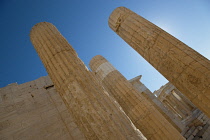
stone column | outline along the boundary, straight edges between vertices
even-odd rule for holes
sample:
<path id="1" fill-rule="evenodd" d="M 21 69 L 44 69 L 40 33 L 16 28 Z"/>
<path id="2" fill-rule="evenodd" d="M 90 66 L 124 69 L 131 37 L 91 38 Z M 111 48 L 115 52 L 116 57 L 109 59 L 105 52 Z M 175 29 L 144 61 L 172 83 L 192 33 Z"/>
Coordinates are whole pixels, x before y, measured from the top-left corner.
<path id="1" fill-rule="evenodd" d="M 177 97 L 175 97 L 174 93 L 173 95 L 173 91 L 170 95 L 170 98 L 174 100 L 176 104 L 176 105 L 179 109 L 180 110 L 187 116 L 191 114 L 190 110 L 188 110 L 188 109 L 185 105 L 185 103 L 184 105 L 181 98 L 177 99 Z M 179 101 L 179 99 L 180 99 L 180 100 Z"/>
<path id="2" fill-rule="evenodd" d="M 133 85 L 133 87 L 137 90 L 152 104 L 166 119 L 169 122 L 181 133 L 185 126 L 184 126 L 174 113 L 174 112 L 170 110 L 166 107 L 163 104 L 147 87 L 141 82 L 140 81 L 141 76 L 137 76 L 139 77 L 136 77 L 128 81 Z"/>
<path id="3" fill-rule="evenodd" d="M 30 35 L 31 40 L 34 46 L 46 68 L 54 84 L 56 89 L 61 96 L 70 112 L 75 119 L 77 124 L 79 128 L 83 133 L 87 139 L 101 139 L 105 140 L 110 139 L 144 139 L 139 132 L 134 126 L 129 119 L 120 109 L 103 89 L 99 84 L 80 59 L 75 51 L 67 41 L 51 23 L 43 22 L 39 23 L 32 28 Z"/>
<path id="4" fill-rule="evenodd" d="M 172 106 L 165 98 L 162 102 L 167 108 L 173 112 L 175 116 L 177 116 L 180 121 L 182 120 L 182 117 Z"/>
<path id="5" fill-rule="evenodd" d="M 182 106 L 183 110 L 185 110 L 188 115 L 192 113 L 191 109 L 189 107 L 179 95 L 177 94 L 175 95 L 177 95 L 181 98 L 177 99 L 177 98 L 173 93 L 175 93 L 173 89 L 172 93 L 174 99 L 175 97 L 181 106 Z"/>
<path id="6" fill-rule="evenodd" d="M 168 95 L 167 97 L 166 95 L 166 99 L 170 104 L 176 111 L 176 113 L 177 111 L 180 116 L 181 114 L 182 119 L 185 119 L 187 117 L 186 114 L 183 113 L 179 105 L 179 104 L 176 103 L 174 99 L 175 98 L 171 98 L 172 95 Z"/>
<path id="7" fill-rule="evenodd" d="M 186 99 L 186 95 L 185 97 L 175 86 L 174 91 L 180 98 L 181 96 L 181 98 L 183 102 L 184 103 L 185 103 L 187 107 L 188 107 L 191 112 L 194 110 L 196 109 L 194 108 L 196 108 L 194 104 L 192 104 L 192 103 L 187 97 Z"/>
<path id="8" fill-rule="evenodd" d="M 158 111 L 143 95 L 136 90 L 128 80 L 109 63 L 106 59 L 101 56 L 98 55 L 93 58 L 90 62 L 90 67 L 106 90 L 113 96 L 125 112 L 134 124 L 143 134 L 147 139 L 155 140 L 166 139 L 173 139 L 175 140 L 184 139 L 181 135 Z"/>
<path id="9" fill-rule="evenodd" d="M 201 110 L 210 118 L 210 61 L 191 48 L 160 28 L 128 9 L 124 7 L 119 7 L 113 11 L 109 18 L 109 24 L 110 28 L 114 31 L 125 41 L 143 57 L 167 79 L 176 87 L 187 97 Z"/>

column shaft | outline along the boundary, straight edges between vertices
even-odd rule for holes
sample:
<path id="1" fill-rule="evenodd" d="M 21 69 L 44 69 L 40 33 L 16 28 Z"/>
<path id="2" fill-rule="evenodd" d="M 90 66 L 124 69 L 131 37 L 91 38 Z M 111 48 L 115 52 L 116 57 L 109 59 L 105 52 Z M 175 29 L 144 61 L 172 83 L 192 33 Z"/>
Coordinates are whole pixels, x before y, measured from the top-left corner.
<path id="1" fill-rule="evenodd" d="M 148 89 L 144 84 L 140 82 L 140 78 L 133 78 L 136 80 L 129 80 L 129 81 L 133 86 L 137 90 L 152 104 L 166 119 L 171 124 L 181 133 L 181 132 L 184 128 L 184 127 L 180 121 L 174 114 L 173 112 L 163 105 L 163 103 Z"/>
<path id="2" fill-rule="evenodd" d="M 177 116 L 180 120 L 181 122 L 182 118 L 182 117 L 172 106 L 165 98 L 162 102 L 165 106 Z"/>
<path id="3" fill-rule="evenodd" d="M 174 90 L 176 94 L 177 94 L 182 98 L 183 102 L 187 105 L 191 112 L 195 109 L 195 105 L 193 104 L 192 103 L 190 100 L 186 98 L 187 97 L 183 95 L 179 90 L 175 88 Z"/>
<path id="4" fill-rule="evenodd" d="M 186 117 L 186 116 L 181 110 L 179 105 L 175 102 L 173 98 L 171 98 L 171 95 L 168 95 L 166 99 L 167 99 L 167 100 L 170 104 L 176 111 L 177 113 L 178 111 L 178 114 L 182 116 L 182 119 L 185 119 Z"/>
<path id="5" fill-rule="evenodd" d="M 162 110 L 165 110 L 165 108 L 161 107 L 163 108 L 159 108 L 162 106 L 159 106 L 156 104 L 154 102 L 150 97 L 149 95 L 143 92 L 142 94 L 155 108 L 156 109 L 162 114 L 162 117 L 163 115 L 165 119 L 174 127 L 181 133 L 181 129 L 174 123 L 168 115 L 169 113 L 173 114 L 172 113 L 167 111 L 166 113 Z"/>
<path id="6" fill-rule="evenodd" d="M 171 92 L 170 96 L 173 100 L 174 98 L 174 100 L 177 105 L 178 107 L 179 105 L 179 108 L 184 114 L 188 116 L 188 115 L 192 114 L 191 113 L 188 109 L 183 103 L 182 100 L 177 99 Z"/>
<path id="7" fill-rule="evenodd" d="M 75 119 L 77 124 L 79 128 L 84 134 L 87 139 L 119 139 L 144 139 L 141 135 L 132 124 L 128 117 L 124 114 L 98 83 L 95 78 L 88 70 L 82 61 L 80 60 L 75 51 L 67 41 L 52 24 L 44 22 L 38 24 L 33 27 L 30 34 L 31 40 L 34 46 L 46 68 L 57 90 L 61 96 L 70 112 Z"/>
<path id="8" fill-rule="evenodd" d="M 119 7 L 113 11 L 109 19 L 109 27 L 113 30 L 123 39 L 144 58 L 176 87 L 187 97 L 201 110 L 210 118 L 210 61 L 191 48 L 160 28 L 128 9 L 124 7 Z"/>
<path id="9" fill-rule="evenodd" d="M 173 139 L 175 140 L 184 139 L 178 131 L 162 116 L 160 112 L 159 113 L 152 104 L 132 86 L 132 84 L 128 82 L 123 75 L 114 68 L 106 59 L 101 56 L 96 56 L 91 60 L 90 65 L 90 67 L 96 75 L 101 82 L 104 87 L 116 100 L 120 105 L 125 112 L 135 125 L 145 136 L 148 139 L 155 140 L 159 140 L 163 138 L 166 139 Z"/>

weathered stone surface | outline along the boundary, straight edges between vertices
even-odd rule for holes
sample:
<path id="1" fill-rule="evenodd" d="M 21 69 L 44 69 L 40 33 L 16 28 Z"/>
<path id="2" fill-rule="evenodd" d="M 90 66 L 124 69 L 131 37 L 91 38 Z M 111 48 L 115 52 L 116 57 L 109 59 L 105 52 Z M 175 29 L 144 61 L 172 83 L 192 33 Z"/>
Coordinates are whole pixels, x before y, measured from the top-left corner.
<path id="1" fill-rule="evenodd" d="M 98 55 L 93 58 L 90 62 L 90 67 L 109 94 L 113 96 L 128 116 L 132 121 L 137 128 L 144 134 L 147 139 L 155 140 L 166 139 L 175 140 L 184 139 L 184 138 L 161 114 L 143 95 L 136 90 L 128 80 L 109 63 L 106 59 L 101 56 Z"/>
<path id="2" fill-rule="evenodd" d="M 163 104 L 167 108 L 173 112 L 177 119 L 179 119 L 179 123 L 180 123 L 185 127 L 183 128 L 181 133 L 187 140 L 189 139 L 198 140 L 196 139 L 204 140 L 208 140 L 206 136 L 210 134 L 208 130 L 209 128 L 209 124 L 210 120 L 203 112 L 198 109 L 173 85 L 169 82 L 163 86 L 158 90 L 154 92 L 154 93 Z M 175 123 L 179 126 L 176 121 Z"/>
<path id="3" fill-rule="evenodd" d="M 158 90 L 153 93 L 156 95 L 157 95 L 159 100 L 166 106 L 172 110 L 174 110 L 174 114 L 182 120 L 182 121 L 186 119 L 193 114 L 193 111 L 197 109 L 192 103 L 192 102 L 185 97 L 175 86 L 170 83 L 167 83 L 167 84 L 163 86 Z"/>
<path id="4" fill-rule="evenodd" d="M 141 82 L 140 81 L 141 76 L 137 76 L 139 77 L 136 77 L 128 81 L 135 87 L 133 88 L 135 88 L 152 104 L 167 120 L 169 122 L 180 132 L 182 132 L 182 131 L 185 127 L 185 125 L 180 122 L 182 121 L 178 118 L 176 116 L 173 112 L 164 106 L 163 104 L 151 91 Z"/>
<path id="5" fill-rule="evenodd" d="M 82 61 L 78 57 L 75 51 L 67 41 L 52 24 L 46 22 L 42 22 L 34 26 L 31 31 L 30 36 L 32 42 L 41 59 L 45 66 L 54 84 L 56 89 L 62 98 L 68 109 L 68 110 L 73 117 L 79 129 L 84 135 L 86 139 L 144 139 L 144 137 L 139 133 L 131 122 L 128 118 L 120 109 L 103 89 L 88 70 Z"/>
<path id="6" fill-rule="evenodd" d="M 201 110 L 210 118 L 210 61 L 188 46 L 169 34 L 152 23 L 143 18 L 130 10 L 124 7 L 119 7 L 113 11 L 109 19 L 109 27 L 113 30 L 144 58 L 155 68 L 164 76 L 188 98 Z"/>
<path id="7" fill-rule="evenodd" d="M 0 89 L 0 97 L 1 101 L 0 106 L 0 140 L 17 140 L 22 139 L 31 140 L 46 140 L 59 139 L 68 140 L 79 139 L 84 140 L 85 138 L 81 131 L 78 128 L 72 116 L 68 111 L 65 105 L 60 96 L 55 90 L 51 81 L 48 77 L 42 77 L 38 79 L 19 85 L 15 83 Z M 77 135 L 75 135 L 76 133 L 77 130 Z"/>

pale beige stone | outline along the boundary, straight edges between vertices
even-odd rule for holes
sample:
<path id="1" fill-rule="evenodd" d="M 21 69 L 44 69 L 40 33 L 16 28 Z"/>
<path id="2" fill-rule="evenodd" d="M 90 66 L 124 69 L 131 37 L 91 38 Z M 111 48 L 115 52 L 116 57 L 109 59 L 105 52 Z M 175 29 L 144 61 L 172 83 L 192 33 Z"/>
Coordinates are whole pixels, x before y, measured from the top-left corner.
<path id="1" fill-rule="evenodd" d="M 76 136 L 79 129 L 84 135 L 86 139 L 141 139 L 145 139 L 142 135 L 134 126 L 128 118 L 120 109 L 103 89 L 88 70 L 82 61 L 78 57 L 75 51 L 67 41 L 51 23 L 43 22 L 39 23 L 32 28 L 30 35 L 31 40 L 34 46 L 46 68 L 54 84 L 56 89 L 61 96 L 68 109 L 69 113 L 73 116 L 78 127 L 75 131 Z"/>
<path id="2" fill-rule="evenodd" d="M 147 139 L 155 140 L 166 139 L 175 140 L 184 139 L 177 129 L 175 129 L 149 101 L 129 83 L 124 76 L 113 67 L 106 59 L 99 55 L 96 55 L 90 62 L 90 67 L 97 77 L 103 86 L 108 92 L 109 94 L 113 96 L 128 116 L 132 121 L 137 128 L 144 134 Z"/>
<path id="3" fill-rule="evenodd" d="M 191 48 L 174 37 L 150 22 L 128 9 L 124 7 L 119 7 L 112 12 L 109 19 L 109 24 L 110 28 L 114 31 L 123 39 L 134 49 L 165 77 L 187 97 L 201 110 L 210 118 L 210 61 Z"/>
<path id="4" fill-rule="evenodd" d="M 204 113 L 197 108 L 173 85 L 169 82 L 163 86 L 158 90 L 154 92 L 154 93 L 163 104 L 167 108 L 173 112 L 177 119 L 179 119 L 179 122 L 175 122 L 179 127 L 178 123 L 181 123 L 184 127 L 184 129 L 182 129 L 181 134 L 187 139 L 192 139 L 193 137 L 193 140 L 201 139 L 205 139 L 206 140 L 205 135 L 209 135 L 208 129 L 210 128 L 209 124 L 210 120 Z"/>
<path id="5" fill-rule="evenodd" d="M 128 81 L 135 87 L 133 88 L 135 88 L 152 104 L 167 120 L 169 122 L 180 132 L 182 132 L 182 131 L 185 127 L 185 125 L 181 123 L 181 120 L 177 118 L 175 114 L 170 110 L 163 105 L 163 104 L 151 91 L 140 81 L 141 77 L 142 76 L 137 76 L 139 77 L 136 77 Z"/>
<path id="6" fill-rule="evenodd" d="M 183 95 L 182 94 L 175 86 L 170 83 L 167 83 L 167 84 L 163 86 L 158 90 L 153 93 L 158 96 L 158 98 L 161 102 L 166 103 L 165 105 L 169 107 L 169 105 L 171 109 L 173 109 L 177 117 L 178 116 L 179 116 L 181 120 L 185 120 L 188 116 L 192 115 L 194 110 L 196 110 L 196 109 L 195 105 L 191 104 L 193 103 Z"/>
<path id="7" fill-rule="evenodd" d="M 61 98 L 59 94 L 55 90 L 55 89 L 52 85 L 51 80 L 47 77 L 42 77 L 38 79 L 20 85 L 16 84 L 11 84 L 8 86 L 0 89 L 0 97 L 3 97 L 0 106 L 1 109 L 0 114 L 0 139 L 10 140 L 11 139 L 15 140 L 24 139 L 29 140 L 34 140 L 59 139 L 65 136 L 65 138 L 70 140 L 77 139 L 86 139 L 81 131 L 79 131 L 77 136 L 74 136 L 74 131 L 71 131 L 72 125 L 71 127 L 70 123 L 74 123 L 74 118 L 73 120 L 72 115 L 68 114 L 68 116 L 63 114 L 68 111 Z M 48 87 L 50 86 L 52 87 L 47 89 L 44 87 Z M 79 128 L 77 125 L 75 127 Z"/>

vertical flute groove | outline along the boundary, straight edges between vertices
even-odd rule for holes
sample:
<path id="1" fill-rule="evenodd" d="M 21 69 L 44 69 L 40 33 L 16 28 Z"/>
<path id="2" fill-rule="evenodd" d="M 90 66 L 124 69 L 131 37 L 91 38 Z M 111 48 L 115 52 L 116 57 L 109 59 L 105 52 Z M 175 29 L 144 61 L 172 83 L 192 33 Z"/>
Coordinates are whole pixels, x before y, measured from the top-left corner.
<path id="1" fill-rule="evenodd" d="M 210 118 L 210 61 L 191 48 L 160 28 L 128 9 L 124 7 L 119 7 L 113 11 L 109 18 L 109 24 L 110 28 L 114 31 L 123 39 L 145 59 L 155 68 L 167 79 L 187 97 L 201 110 Z"/>
<path id="2" fill-rule="evenodd" d="M 114 101 L 113 99 L 109 97 L 99 83 L 95 81 L 96 79 L 86 67 L 82 61 L 80 60 L 75 51 L 71 46 L 66 40 L 52 24 L 45 22 L 35 25 L 32 29 L 30 35 L 31 40 L 40 57 L 48 72 L 50 77 L 54 84 L 56 89 L 61 96 L 69 111 L 73 116 L 78 127 L 87 139 L 120 139 L 124 140 L 129 139 L 140 139 L 145 140 L 144 136 L 137 130 L 129 119 Z"/>
<path id="3" fill-rule="evenodd" d="M 125 77 L 112 66 L 106 59 L 101 56 L 95 56 L 90 62 L 90 67 L 106 90 L 113 96 L 128 116 L 137 128 L 144 134 L 147 139 L 155 140 L 159 140 L 161 137 L 165 139 L 169 139 L 173 140 L 184 139 L 178 131 L 163 117 L 161 113 L 157 111 L 153 105 L 139 92 L 135 89 L 129 81 L 127 81 Z"/>

